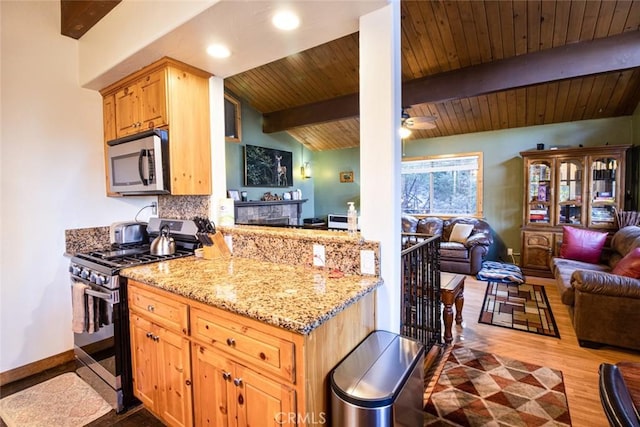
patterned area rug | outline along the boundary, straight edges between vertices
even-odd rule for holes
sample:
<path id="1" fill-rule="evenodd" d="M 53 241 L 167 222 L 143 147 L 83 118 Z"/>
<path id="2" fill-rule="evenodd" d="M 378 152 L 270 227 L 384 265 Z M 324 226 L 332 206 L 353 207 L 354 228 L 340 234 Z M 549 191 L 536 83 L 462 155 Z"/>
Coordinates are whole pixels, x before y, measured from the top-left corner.
<path id="1" fill-rule="evenodd" d="M 70 427 L 83 426 L 108 413 L 112 408 L 105 400 L 75 373 L 66 373 L 6 397 L 0 400 L 0 415 L 8 427 Z"/>
<path id="2" fill-rule="evenodd" d="M 518 330 L 559 338 L 560 336 L 546 294 L 544 286 L 523 284 L 518 285 L 490 282 L 487 286 L 485 297 L 478 322 Z"/>
<path id="3" fill-rule="evenodd" d="M 425 407 L 424 426 L 572 426 L 561 372 L 550 368 L 535 365 L 463 347 L 458 343 L 450 353 L 438 380 L 435 384 Z"/>

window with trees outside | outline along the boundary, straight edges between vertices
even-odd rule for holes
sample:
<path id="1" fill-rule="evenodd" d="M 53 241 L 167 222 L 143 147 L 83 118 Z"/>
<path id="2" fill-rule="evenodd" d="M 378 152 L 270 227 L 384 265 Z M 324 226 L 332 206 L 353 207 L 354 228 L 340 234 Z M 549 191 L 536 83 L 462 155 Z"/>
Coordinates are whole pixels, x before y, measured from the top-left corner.
<path id="1" fill-rule="evenodd" d="M 403 159 L 401 170 L 402 200 L 402 212 L 408 214 L 453 216 L 464 215 L 482 217 L 482 166 L 483 162 L 482 152 Z"/>

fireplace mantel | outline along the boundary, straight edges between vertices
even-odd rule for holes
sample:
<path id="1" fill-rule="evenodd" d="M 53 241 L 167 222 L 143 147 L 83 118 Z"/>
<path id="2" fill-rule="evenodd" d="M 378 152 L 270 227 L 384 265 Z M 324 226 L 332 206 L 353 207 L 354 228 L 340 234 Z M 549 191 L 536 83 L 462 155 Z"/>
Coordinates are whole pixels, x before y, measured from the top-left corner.
<path id="1" fill-rule="evenodd" d="M 288 225 L 299 225 L 301 220 L 302 210 L 302 205 L 309 199 L 302 199 L 300 200 L 286 200 L 264 201 L 234 201 L 234 208 L 235 222 L 238 224 L 269 224 L 275 219 L 288 217 Z"/>

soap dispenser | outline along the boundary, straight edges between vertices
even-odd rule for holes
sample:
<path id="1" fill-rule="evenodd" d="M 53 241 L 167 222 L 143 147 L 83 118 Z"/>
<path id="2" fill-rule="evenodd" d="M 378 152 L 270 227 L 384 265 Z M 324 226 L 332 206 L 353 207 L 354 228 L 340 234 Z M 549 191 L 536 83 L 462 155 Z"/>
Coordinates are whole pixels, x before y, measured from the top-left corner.
<path id="1" fill-rule="evenodd" d="M 348 208 L 347 216 L 348 224 L 348 231 L 351 235 L 357 232 L 357 212 L 354 206 L 354 202 L 348 202 L 349 207 Z"/>

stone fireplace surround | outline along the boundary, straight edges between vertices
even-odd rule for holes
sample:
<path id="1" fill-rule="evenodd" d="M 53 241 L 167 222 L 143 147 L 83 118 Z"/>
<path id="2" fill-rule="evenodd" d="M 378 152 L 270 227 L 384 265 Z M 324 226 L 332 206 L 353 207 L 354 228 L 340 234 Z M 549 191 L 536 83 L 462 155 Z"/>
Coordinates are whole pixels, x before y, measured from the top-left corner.
<path id="1" fill-rule="evenodd" d="M 234 205 L 235 224 L 269 225 L 299 225 L 301 220 L 302 203 L 306 202 L 307 198 L 300 200 L 259 201 L 252 201 L 242 202 L 236 201 Z"/>

